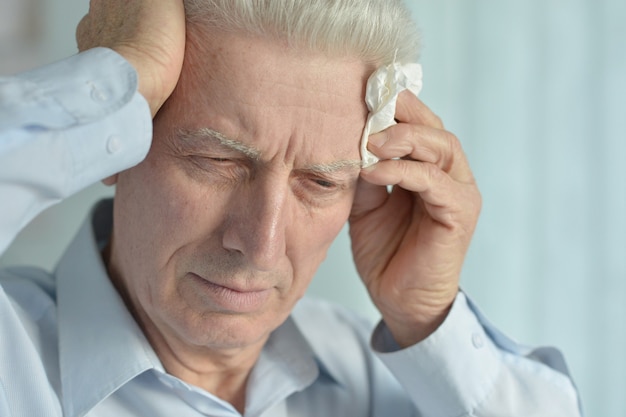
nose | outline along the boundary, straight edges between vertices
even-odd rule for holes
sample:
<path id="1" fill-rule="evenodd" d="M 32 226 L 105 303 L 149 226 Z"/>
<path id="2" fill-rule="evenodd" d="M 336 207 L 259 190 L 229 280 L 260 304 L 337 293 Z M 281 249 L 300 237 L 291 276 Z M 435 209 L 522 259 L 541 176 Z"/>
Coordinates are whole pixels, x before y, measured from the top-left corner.
<path id="1" fill-rule="evenodd" d="M 287 182 L 269 176 L 258 177 L 242 188 L 231 201 L 227 225 L 223 235 L 223 245 L 225 249 L 240 252 L 251 266 L 258 270 L 265 271 L 272 270 L 286 254 L 286 229 L 290 220 L 289 199 L 289 190 Z"/>

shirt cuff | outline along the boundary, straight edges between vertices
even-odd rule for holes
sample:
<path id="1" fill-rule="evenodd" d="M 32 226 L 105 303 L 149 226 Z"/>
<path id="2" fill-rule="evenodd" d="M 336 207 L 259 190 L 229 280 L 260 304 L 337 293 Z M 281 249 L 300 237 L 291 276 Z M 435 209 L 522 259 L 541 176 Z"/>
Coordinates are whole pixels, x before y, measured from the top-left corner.
<path id="1" fill-rule="evenodd" d="M 468 305 L 466 296 L 459 292 L 445 321 L 435 332 L 422 342 L 405 349 L 400 349 L 384 322 L 379 323 L 372 336 L 372 346 L 376 354 L 391 371 L 405 388 L 423 414 L 434 417 L 455 416 L 464 415 L 479 406 L 493 389 L 496 380 L 502 366 L 501 353 L 488 336 L 477 318 Z"/>
<path id="2" fill-rule="evenodd" d="M 19 91 L 20 99 L 13 110 L 22 127 L 37 127 L 49 129 L 60 129 L 82 124 L 92 123 L 117 111 L 126 105 L 138 91 L 138 77 L 136 71 L 122 56 L 110 49 L 101 47 L 88 50 L 54 63 L 29 71 L 18 74 L 15 78 L 22 82 L 13 84 Z M 39 109 L 44 108 L 46 112 L 35 112 L 30 108 Z"/>
<path id="3" fill-rule="evenodd" d="M 107 48 L 94 48 L 52 64 L 0 81 L 0 97 L 4 91 L 8 98 L 0 101 L 0 130 L 5 119 L 8 137 L 2 150 L 3 163 L 0 170 L 0 178 L 9 184 L 19 184 L 19 190 L 24 196 L 24 219 L 31 220 L 32 214 L 102 179 L 136 165 L 144 158 L 150 147 L 152 132 L 152 119 L 148 104 L 137 90 L 137 72 L 122 56 Z M 5 118 L 5 108 L 9 109 L 10 115 Z"/>
<path id="4" fill-rule="evenodd" d="M 66 195 L 71 195 L 96 182 L 134 166 L 145 158 L 150 148 L 152 133 L 152 120 L 150 110 L 146 102 L 138 92 L 128 104 L 120 111 L 116 112 L 100 122 L 77 126 L 62 132 L 67 137 L 71 162 L 70 166 L 73 173 L 68 179 Z"/>

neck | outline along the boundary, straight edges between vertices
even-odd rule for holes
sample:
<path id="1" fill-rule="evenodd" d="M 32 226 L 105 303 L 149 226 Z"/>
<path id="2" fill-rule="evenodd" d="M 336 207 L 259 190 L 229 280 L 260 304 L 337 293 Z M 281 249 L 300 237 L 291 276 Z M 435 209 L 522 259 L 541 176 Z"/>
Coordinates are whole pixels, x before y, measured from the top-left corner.
<path id="1" fill-rule="evenodd" d="M 168 334 L 168 326 L 158 326 L 149 319 L 145 313 L 140 310 L 132 309 L 131 311 L 167 372 L 185 382 L 203 389 L 208 392 L 229 403 L 243 415 L 245 410 L 246 392 L 247 381 L 252 369 L 257 361 L 267 338 L 261 340 L 254 344 L 243 347 L 215 348 L 190 344 L 181 339 L 174 334 Z"/>
<path id="2" fill-rule="evenodd" d="M 144 332 L 162 363 L 167 372 L 190 384 L 201 388 L 228 402 L 243 415 L 245 410 L 246 392 L 247 381 L 252 369 L 258 358 L 264 342 L 255 348 L 237 349 L 216 352 L 205 348 L 183 346 L 175 339 L 171 341 L 165 338 L 160 332 L 147 330 L 144 325 Z"/>
<path id="3" fill-rule="evenodd" d="M 143 310 L 137 306 L 127 290 L 124 283 L 112 269 L 108 261 L 110 254 L 108 245 L 103 251 L 102 255 L 107 265 L 110 278 L 127 307 L 139 325 L 167 372 L 187 383 L 199 387 L 229 403 L 243 415 L 245 410 L 247 380 L 254 365 L 258 359 L 267 337 L 253 344 L 242 347 L 214 348 L 187 343 L 172 332 L 168 333 L 168 326 L 164 325 L 160 326 L 153 322 Z"/>

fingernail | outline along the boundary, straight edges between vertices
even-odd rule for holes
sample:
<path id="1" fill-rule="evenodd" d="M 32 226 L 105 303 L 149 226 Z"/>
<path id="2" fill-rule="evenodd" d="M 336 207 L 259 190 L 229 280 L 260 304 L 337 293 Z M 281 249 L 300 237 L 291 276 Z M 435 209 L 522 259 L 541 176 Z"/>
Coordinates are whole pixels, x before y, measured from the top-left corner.
<path id="1" fill-rule="evenodd" d="M 370 143 L 379 148 L 380 148 L 388 141 L 388 137 L 386 134 L 382 133 L 375 133 L 377 134 L 370 135 L 368 139 L 369 143 Z"/>

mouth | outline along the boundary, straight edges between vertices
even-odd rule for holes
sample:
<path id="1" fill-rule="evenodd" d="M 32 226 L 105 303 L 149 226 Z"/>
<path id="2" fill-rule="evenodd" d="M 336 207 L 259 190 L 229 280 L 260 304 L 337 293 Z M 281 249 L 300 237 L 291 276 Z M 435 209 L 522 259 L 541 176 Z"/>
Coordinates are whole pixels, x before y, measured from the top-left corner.
<path id="1" fill-rule="evenodd" d="M 260 310 L 265 304 L 272 292 L 272 288 L 258 288 L 238 286 L 234 284 L 225 285 L 216 283 L 195 274 L 189 272 L 188 276 L 197 284 L 198 294 L 217 309 L 223 312 L 234 313 L 251 313 Z"/>

